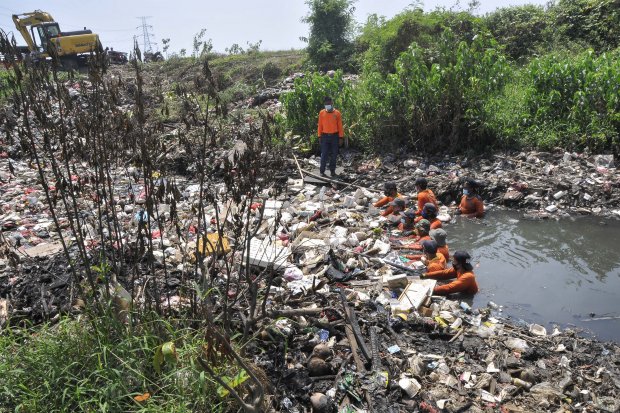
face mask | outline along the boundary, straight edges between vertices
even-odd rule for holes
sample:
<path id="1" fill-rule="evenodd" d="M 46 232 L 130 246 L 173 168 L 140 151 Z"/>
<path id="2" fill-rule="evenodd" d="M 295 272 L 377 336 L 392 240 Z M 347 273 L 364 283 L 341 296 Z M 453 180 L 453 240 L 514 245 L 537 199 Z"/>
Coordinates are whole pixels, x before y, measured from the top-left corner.
<path id="1" fill-rule="evenodd" d="M 332 111 L 333 110 L 333 106 L 331 105 L 325 105 L 325 109 L 328 111 Z"/>
<path id="2" fill-rule="evenodd" d="M 463 194 L 465 195 L 469 195 L 470 191 L 467 189 L 463 189 Z"/>

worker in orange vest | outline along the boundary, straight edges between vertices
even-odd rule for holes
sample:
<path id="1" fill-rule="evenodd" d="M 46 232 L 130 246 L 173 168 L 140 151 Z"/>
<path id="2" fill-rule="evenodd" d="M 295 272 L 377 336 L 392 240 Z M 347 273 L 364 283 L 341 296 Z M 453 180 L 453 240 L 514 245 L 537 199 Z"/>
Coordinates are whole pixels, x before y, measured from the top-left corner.
<path id="1" fill-rule="evenodd" d="M 416 218 L 416 223 L 423 219 L 428 220 L 431 224 L 431 230 L 434 229 L 442 228 L 442 223 L 437 217 L 438 209 L 434 204 L 429 202 L 425 204 L 422 211 L 422 215 Z"/>
<path id="2" fill-rule="evenodd" d="M 404 236 L 408 236 L 412 234 L 415 229 L 415 211 L 412 209 L 406 210 L 408 211 L 401 212 L 401 220 L 398 226 L 398 230 L 402 231 Z"/>
<path id="3" fill-rule="evenodd" d="M 423 261 L 427 268 L 427 272 L 441 271 L 446 269 L 446 261 L 445 257 L 441 254 L 437 252 L 437 243 L 432 240 L 426 240 L 421 243 L 424 254 Z"/>
<path id="4" fill-rule="evenodd" d="M 402 198 L 401 194 L 398 193 L 397 186 L 395 182 L 386 182 L 384 185 L 384 197 L 379 200 L 372 205 L 376 208 L 380 208 L 387 205 L 389 206 L 382 212 L 381 216 L 387 216 L 393 213 L 393 208 L 388 205 L 397 198 Z"/>
<path id="5" fill-rule="evenodd" d="M 468 261 L 472 258 L 466 251 L 456 251 L 453 256 L 452 268 L 439 271 L 427 272 L 421 275 L 420 278 L 424 278 L 441 280 L 456 279 L 447 284 L 435 287 L 433 291 L 433 295 L 447 295 L 455 293 L 460 293 L 472 295 L 477 293 L 479 290 L 473 270 L 473 266 Z"/>
<path id="6" fill-rule="evenodd" d="M 423 249 L 421 243 L 426 240 L 432 240 L 429 234 L 430 230 L 430 223 L 427 219 L 423 219 L 415 224 L 415 229 L 418 236 L 412 239 L 414 242 L 409 244 L 403 245 L 401 249 L 421 250 Z M 405 258 L 410 258 L 407 254 Z"/>
<path id="7" fill-rule="evenodd" d="M 436 229 L 431 229 L 429 234 L 432 240 L 436 242 L 438 247 L 436 252 L 442 254 L 445 258 L 447 263 L 450 259 L 449 248 L 446 241 L 447 235 L 446 231 L 441 228 Z"/>
<path id="8" fill-rule="evenodd" d="M 318 117 L 318 135 L 321 149 L 320 172 L 321 176 L 326 177 L 325 171 L 328 159 L 331 177 L 336 178 L 336 165 L 340 142 L 344 137 L 344 133 L 341 112 L 334 108 L 331 97 L 325 97 L 324 102 L 324 109 L 321 110 Z"/>
<path id="9" fill-rule="evenodd" d="M 434 194 L 431 190 L 427 188 L 428 184 L 426 178 L 421 177 L 416 179 L 415 184 L 417 192 L 418 190 L 417 199 L 417 208 L 416 215 L 422 215 L 423 209 L 425 204 L 430 203 L 438 207 L 436 198 Z"/>
<path id="10" fill-rule="evenodd" d="M 406 200 L 402 198 L 395 198 L 394 201 L 390 202 L 388 208 L 382 214 L 382 216 L 385 216 L 388 222 L 393 225 L 398 226 L 401 222 L 401 218 L 402 214 L 406 209 Z M 387 211 L 391 211 L 391 213 L 387 215 L 386 214 Z"/>
<path id="11" fill-rule="evenodd" d="M 457 211 L 456 213 L 471 218 L 482 218 L 485 213 L 482 199 L 478 193 L 479 184 L 473 179 L 466 179 L 463 188 L 463 195 Z"/>

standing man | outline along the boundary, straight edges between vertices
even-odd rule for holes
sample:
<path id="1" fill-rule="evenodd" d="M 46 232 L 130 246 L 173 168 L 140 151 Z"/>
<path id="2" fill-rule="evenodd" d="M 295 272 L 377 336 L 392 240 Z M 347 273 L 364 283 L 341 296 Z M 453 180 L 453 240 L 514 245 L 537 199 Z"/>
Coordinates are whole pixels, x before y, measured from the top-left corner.
<path id="1" fill-rule="evenodd" d="M 324 102 L 325 108 L 320 111 L 318 119 L 318 134 L 321 150 L 320 172 L 321 176 L 326 177 L 325 171 L 328 158 L 329 156 L 329 166 L 332 178 L 337 177 L 336 172 L 336 164 L 339 147 L 339 140 L 344 138 L 344 132 L 342 124 L 342 117 L 340 112 L 334 108 L 331 97 L 325 97 Z"/>

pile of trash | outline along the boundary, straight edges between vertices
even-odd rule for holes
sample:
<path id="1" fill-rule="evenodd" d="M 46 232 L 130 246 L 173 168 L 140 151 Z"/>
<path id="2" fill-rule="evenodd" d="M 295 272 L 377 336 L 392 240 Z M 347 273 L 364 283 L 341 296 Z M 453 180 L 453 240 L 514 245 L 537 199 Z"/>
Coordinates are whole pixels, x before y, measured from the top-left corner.
<path id="1" fill-rule="evenodd" d="M 547 330 L 541 325 L 515 325 L 502 317 L 499 306 L 491 302 L 487 308 L 472 309 L 467 301 L 432 296 L 435 280 L 419 279 L 419 266 L 412 266 L 390 247 L 397 232 L 370 206 L 378 194 L 363 188 L 336 189 L 289 179 L 290 200 L 271 201 L 270 208 L 282 209 L 276 239 L 263 239 L 261 249 L 268 252 L 265 263 L 281 269 L 282 284 L 272 287 L 271 305 L 282 317 L 264 328 L 254 348 L 254 363 L 263 368 L 276 385 L 279 412 L 307 412 L 310 405 L 316 412 L 399 411 L 451 412 L 500 410 L 506 412 L 576 410 L 617 411 L 620 407 L 617 395 L 620 388 L 620 348 L 614 343 L 605 344 L 580 337 L 574 331 Z"/>
<path id="2" fill-rule="evenodd" d="M 532 151 L 475 157 L 457 156 L 447 156 L 436 158 L 417 157 L 406 154 L 397 156 L 391 155 L 372 158 L 350 151 L 344 155 L 346 160 L 343 170 L 348 182 L 379 190 L 382 183 L 389 181 L 397 182 L 400 193 L 413 196 L 416 192 L 414 182 L 417 177 L 426 177 L 430 187 L 443 204 L 449 206 L 460 200 L 463 180 L 467 177 L 476 179 L 481 186 L 479 190 L 486 205 L 503 206 L 525 210 L 526 217 L 534 219 L 589 214 L 599 216 L 620 217 L 620 173 L 615 166 L 614 155 L 591 155 L 587 153 L 549 152 Z M 311 159 L 307 163 L 316 164 L 317 160 Z"/>
<path id="3" fill-rule="evenodd" d="M 250 219 L 258 223 L 246 257 L 232 256 L 235 202 L 229 199 L 206 208 L 208 228 L 199 228 L 192 210 L 199 198 L 200 185 L 183 177 L 174 177 L 179 190 L 177 208 L 187 236 L 179 237 L 165 217 L 170 213 L 171 203 L 156 205 L 157 216 L 149 217 L 144 208 L 145 193 L 138 170 L 118 175 L 115 192 L 120 195 L 115 209 L 128 244 L 148 221 L 157 271 L 154 280 L 162 292 L 162 302 L 179 310 L 188 303 L 178 292 L 193 264 L 191 260 L 199 234 L 206 230 L 208 243 L 197 243 L 214 267 L 246 265 L 275 271 L 277 277 L 269 284 L 266 311 L 273 316 L 258 325 L 257 339 L 247 345 L 246 356 L 272 380 L 273 409 L 284 412 L 323 412 L 396 411 L 453 412 L 497 410 L 512 412 L 573 410 L 618 412 L 620 347 L 612 343 L 603 343 L 584 338 L 569 330 L 546 331 L 541 325 L 518 326 L 503 318 L 496 304 L 476 309 L 467 300 L 432 296 L 435 280 L 419 279 L 424 267 L 419 261 L 405 259 L 395 248 L 400 232 L 371 205 L 381 194 L 376 188 L 389 179 L 397 182 L 401 192 L 413 198 L 413 180 L 424 175 L 445 205 L 439 210 L 445 221 L 451 221 L 450 199 L 456 199 L 462 176 L 472 176 L 487 184 L 482 195 L 501 194 L 518 175 L 523 199 L 512 205 L 527 207 L 545 182 L 535 210 L 539 214 L 552 203 L 567 212 L 577 208 L 568 201 L 583 198 L 580 183 L 558 198 L 552 192 L 558 190 L 542 177 L 525 178 L 525 167 L 504 159 L 471 166 L 471 160 L 427 162 L 414 159 L 357 160 L 345 157 L 345 183 L 322 182 L 303 172 L 316 168 L 317 159 L 302 160 L 300 170 L 289 165 L 286 190 L 275 199 L 265 190 L 260 201 L 252 205 Z M 0 324 L 9 316 L 49 321 L 62 312 L 79 311 L 79 299 L 69 286 L 69 269 L 35 169 L 25 161 L 1 159 L 2 236 L 13 249 L 0 263 Z M 97 204 L 82 177 L 75 175 L 75 185 L 82 184 L 79 200 L 89 251 L 97 255 Z M 149 276 L 148 268 L 134 280 L 119 278 L 121 295 L 140 297 L 133 289 Z M 618 175 L 607 163 L 606 172 L 589 172 L 584 179 L 616 180 Z M 586 159 L 572 157 L 555 169 L 588 168 Z M 606 191 L 587 188 L 595 205 L 616 205 L 600 203 Z M 224 233 L 213 232 L 218 219 Z M 618 194 L 614 180 L 610 200 Z M 69 227 L 60 228 L 70 240 Z M 228 285 L 222 276 L 219 286 Z M 239 277 L 234 271 L 226 277 Z"/>

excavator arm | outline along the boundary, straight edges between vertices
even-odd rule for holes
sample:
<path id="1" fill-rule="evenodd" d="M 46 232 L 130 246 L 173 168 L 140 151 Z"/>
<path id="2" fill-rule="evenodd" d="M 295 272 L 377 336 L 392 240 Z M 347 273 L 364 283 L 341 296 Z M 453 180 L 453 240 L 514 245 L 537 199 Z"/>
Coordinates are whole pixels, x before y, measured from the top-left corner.
<path id="1" fill-rule="evenodd" d="M 29 27 L 35 25 L 48 22 L 54 22 L 53 17 L 49 13 L 38 10 L 34 10 L 36 11 L 12 16 L 14 22 L 17 30 L 19 31 L 26 42 L 30 51 L 33 52 L 38 51 L 34 40 L 28 30 Z"/>

